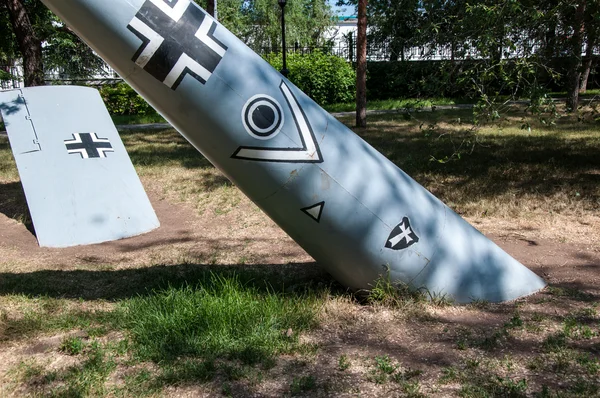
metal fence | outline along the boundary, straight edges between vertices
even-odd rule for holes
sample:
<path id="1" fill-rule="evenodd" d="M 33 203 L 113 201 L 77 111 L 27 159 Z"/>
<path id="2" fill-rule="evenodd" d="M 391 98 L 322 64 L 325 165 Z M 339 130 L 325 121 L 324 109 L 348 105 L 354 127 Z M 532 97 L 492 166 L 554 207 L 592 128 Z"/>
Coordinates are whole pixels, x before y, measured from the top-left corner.
<path id="1" fill-rule="evenodd" d="M 0 81 L 0 90 L 7 90 L 21 88 L 22 84 L 22 76 L 20 68 L 13 66 L 0 66 L 0 71 L 2 71 L 2 75 Z"/>
<path id="2" fill-rule="evenodd" d="M 484 58 L 476 47 L 467 43 L 461 43 L 454 49 L 449 45 L 442 46 L 433 44 L 404 48 L 403 57 L 405 61 L 448 60 L 480 59 Z M 356 62 L 356 31 L 334 38 L 329 44 L 321 46 L 302 46 L 297 42 L 287 52 L 306 54 L 317 51 L 342 57 L 350 62 Z M 379 61 L 400 60 L 401 56 L 397 49 L 394 54 L 391 40 L 386 40 L 380 43 L 376 43 L 367 40 L 367 61 Z M 502 54 L 503 59 L 512 59 L 534 54 L 542 47 L 542 43 L 529 40 L 524 40 L 515 47 L 503 49 Z M 282 52 L 280 47 L 265 47 L 258 50 L 263 55 Z M 600 48 L 594 48 L 594 55 L 600 55 Z M 582 55 L 585 55 L 587 50 L 585 48 Z"/>
<path id="3" fill-rule="evenodd" d="M 341 57 L 350 62 L 356 62 L 356 32 L 351 35 L 346 35 L 326 45 L 318 46 L 303 46 L 296 42 L 292 48 L 288 48 L 288 52 L 303 54 L 308 54 L 316 51 Z M 449 47 L 439 47 L 422 46 L 418 47 L 404 48 L 404 59 L 410 61 L 435 60 L 448 60 L 453 59 L 452 49 Z M 399 54 L 392 56 L 392 50 L 391 41 L 375 44 L 367 41 L 367 59 L 370 61 L 388 61 L 394 58 L 399 59 Z M 281 47 L 264 47 L 259 50 L 260 55 L 266 55 L 272 53 L 281 53 Z M 477 52 L 474 48 L 462 52 L 461 58 L 473 58 L 477 57 Z"/>
<path id="4" fill-rule="evenodd" d="M 478 59 L 482 58 L 478 51 L 473 47 L 462 45 L 460 51 L 452 51 L 451 46 L 425 46 L 404 48 L 404 59 L 408 61 L 441 60 L 451 60 Z M 350 32 L 324 45 L 320 46 L 303 46 L 299 43 L 296 43 L 287 51 L 300 54 L 309 54 L 317 51 L 338 56 L 352 62 L 356 62 L 356 32 Z M 56 71 L 47 72 L 45 78 L 47 84 L 86 85 L 100 87 L 107 84 L 114 84 L 122 80 L 113 69 L 107 65 L 96 76 L 89 78 L 69 78 Z M 17 89 L 22 87 L 22 69 L 18 66 L 0 66 L 0 90 Z M 372 61 L 387 61 L 400 58 L 396 53 L 392 58 L 391 41 L 387 41 L 377 45 L 368 42 L 367 51 L 367 60 Z M 533 53 L 540 47 L 539 43 L 528 42 L 523 44 L 517 50 L 505 51 L 502 57 L 509 58 L 518 58 L 527 49 L 528 53 Z M 281 48 L 273 47 L 264 47 L 258 51 L 263 55 L 281 52 Z M 596 48 L 594 52 L 596 56 L 600 56 L 600 48 Z"/>

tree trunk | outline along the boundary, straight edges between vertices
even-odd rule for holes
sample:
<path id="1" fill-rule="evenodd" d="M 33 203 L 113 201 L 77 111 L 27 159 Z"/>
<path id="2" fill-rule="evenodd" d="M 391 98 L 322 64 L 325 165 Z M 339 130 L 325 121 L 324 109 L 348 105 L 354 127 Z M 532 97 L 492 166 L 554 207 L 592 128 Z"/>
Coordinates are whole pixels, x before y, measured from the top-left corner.
<path id="1" fill-rule="evenodd" d="M 15 34 L 23 60 L 23 67 L 24 83 L 25 87 L 45 85 L 42 58 L 42 50 L 41 41 L 37 38 L 24 5 L 21 0 L 1 0 L 6 6 L 9 14 L 13 30 Z"/>
<path id="2" fill-rule="evenodd" d="M 504 24 L 501 24 L 497 29 L 496 43 L 495 47 L 492 52 L 492 60 L 495 65 L 499 64 L 501 62 L 503 54 L 503 48 L 506 34 Z"/>
<path id="3" fill-rule="evenodd" d="M 595 37 L 589 35 L 587 46 L 585 59 L 583 63 L 583 70 L 581 78 L 580 91 L 579 89 L 580 94 L 587 92 L 587 86 L 590 73 L 593 63 L 593 50 L 595 46 L 596 42 Z"/>
<path id="4" fill-rule="evenodd" d="M 367 21 L 367 16 L 366 9 L 368 0 L 358 0 L 358 7 L 357 46 L 357 72 L 356 95 L 356 127 L 366 127 L 367 123 L 366 118 L 366 106 L 367 102 L 366 93 L 367 52 L 367 39 L 366 35 Z"/>
<path id="5" fill-rule="evenodd" d="M 207 5 L 206 10 L 208 14 L 214 17 L 215 17 L 215 0 L 207 0 Z"/>
<path id="6" fill-rule="evenodd" d="M 584 20 L 586 5 L 585 1 L 580 0 L 574 15 L 572 26 L 573 30 L 573 34 L 570 41 L 569 52 L 568 69 L 566 82 L 567 86 L 567 94 L 566 105 L 568 110 L 576 112 L 578 108 L 580 83 L 582 63 L 582 51 L 584 32 Z"/>
<path id="7" fill-rule="evenodd" d="M 543 50 L 544 56 L 548 62 L 555 57 L 556 37 L 556 24 L 552 24 L 548 29 L 545 35 L 545 46 Z"/>
<path id="8" fill-rule="evenodd" d="M 389 61 L 398 61 L 398 59 L 402 59 L 403 56 L 402 51 L 402 44 L 397 39 L 393 38 L 390 42 L 390 52 Z"/>

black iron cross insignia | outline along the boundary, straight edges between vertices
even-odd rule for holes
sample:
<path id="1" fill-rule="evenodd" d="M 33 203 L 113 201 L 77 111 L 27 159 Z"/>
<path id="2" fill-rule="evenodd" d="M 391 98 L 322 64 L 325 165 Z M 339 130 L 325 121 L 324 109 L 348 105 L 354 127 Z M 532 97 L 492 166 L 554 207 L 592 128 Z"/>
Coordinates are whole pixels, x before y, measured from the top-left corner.
<path id="1" fill-rule="evenodd" d="M 82 158 L 86 159 L 89 158 L 106 158 L 106 152 L 115 152 L 109 140 L 105 138 L 98 138 L 96 133 L 73 133 L 73 140 L 64 140 L 68 154 L 80 154 Z"/>
<path id="2" fill-rule="evenodd" d="M 214 34 L 217 24 L 199 7 L 189 0 L 146 0 L 127 28 L 141 40 L 142 44 L 132 58 L 135 63 L 169 87 L 175 90 L 187 74 L 204 84 L 210 77 L 227 50 L 225 45 L 215 38 Z"/>

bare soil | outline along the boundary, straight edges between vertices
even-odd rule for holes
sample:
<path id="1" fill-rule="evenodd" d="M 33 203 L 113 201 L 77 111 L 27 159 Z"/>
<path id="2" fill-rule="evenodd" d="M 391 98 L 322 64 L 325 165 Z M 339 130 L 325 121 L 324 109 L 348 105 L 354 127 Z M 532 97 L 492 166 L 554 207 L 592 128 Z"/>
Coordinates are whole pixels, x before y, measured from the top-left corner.
<path id="1" fill-rule="evenodd" d="M 321 328 L 302 338 L 319 345 L 318 353 L 304 357 L 282 357 L 262 382 L 239 381 L 231 385 L 232 396 L 277 397 L 290 394 L 290 384 L 300 375 L 313 375 L 317 387 L 301 394 L 307 396 L 402 396 L 408 394 L 406 384 L 373 381 L 373 358 L 388 355 L 399 368 L 418 370 L 419 393 L 434 396 L 456 396 L 463 382 L 442 380 L 445 370 L 451 367 L 466 369 L 465 361 L 480 361 L 486 372 L 516 380 L 528 378 L 528 392 L 537 391 L 544 385 L 560 390 L 564 382 L 557 372 L 531 370 L 526 363 L 540 354 L 540 342 L 558 327 L 560 318 L 595 304 L 600 296 L 600 225 L 594 217 L 581 220 L 557 216 L 553 218 L 514 222 L 490 218 L 470 218 L 471 222 L 510 254 L 546 280 L 555 291 L 546 290 L 514 303 L 473 306 L 424 306 L 407 310 L 361 305 L 346 296 L 334 297 L 324 307 Z M 48 271 L 65 271 L 65 277 L 76 277 L 71 271 L 124 271 L 146 267 L 173 266 L 173 272 L 179 272 L 182 264 L 219 264 L 270 270 L 274 268 L 309 274 L 315 278 L 330 279 L 306 253 L 245 197 L 231 211 L 221 212 L 209 204 L 200 212 L 192 205 L 167 198 L 153 187 L 147 191 L 161 223 L 160 228 L 145 235 L 108 243 L 62 249 L 39 248 L 32 232 L 22 223 L 0 213 L 0 278 L 10 278 L 17 274 L 42 273 Z M 28 339 L 14 339 L 0 343 L 0 378 L 6 389 L 11 383 L 10 369 L 20 362 L 34 359 L 52 368 L 69 366 L 73 359 L 56 352 L 64 334 Z M 544 315 L 540 332 L 513 331 L 489 350 L 472 343 L 492 335 L 510 320 L 516 310 L 525 322 Z M 163 393 L 173 396 L 221 396 L 219 380 L 206 384 L 172 387 Z M 105 282 L 89 280 L 89 289 L 78 289 L 77 294 L 89 299 L 115 300 L 119 294 L 109 294 L 108 277 Z M 577 343 L 573 346 L 598 358 L 600 339 L 597 334 L 591 338 Z M 340 370 L 339 362 L 341 355 L 347 357 L 350 364 L 346 370 Z M 18 387 L 10 393 L 17 396 L 28 392 Z M 28 293 L 26 285 L 16 290 Z M 103 278 L 102 274 L 93 274 L 95 278 Z"/>

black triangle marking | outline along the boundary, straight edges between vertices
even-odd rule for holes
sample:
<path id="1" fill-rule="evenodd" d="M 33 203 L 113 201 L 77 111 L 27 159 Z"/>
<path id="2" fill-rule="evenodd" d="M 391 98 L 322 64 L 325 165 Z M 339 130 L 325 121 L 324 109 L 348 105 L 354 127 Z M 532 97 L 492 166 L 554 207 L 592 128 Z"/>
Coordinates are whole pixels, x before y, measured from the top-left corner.
<path id="1" fill-rule="evenodd" d="M 316 204 L 301 209 L 301 212 L 302 211 L 318 223 L 320 222 L 321 217 L 325 203 L 324 201 L 323 201 Z"/>

